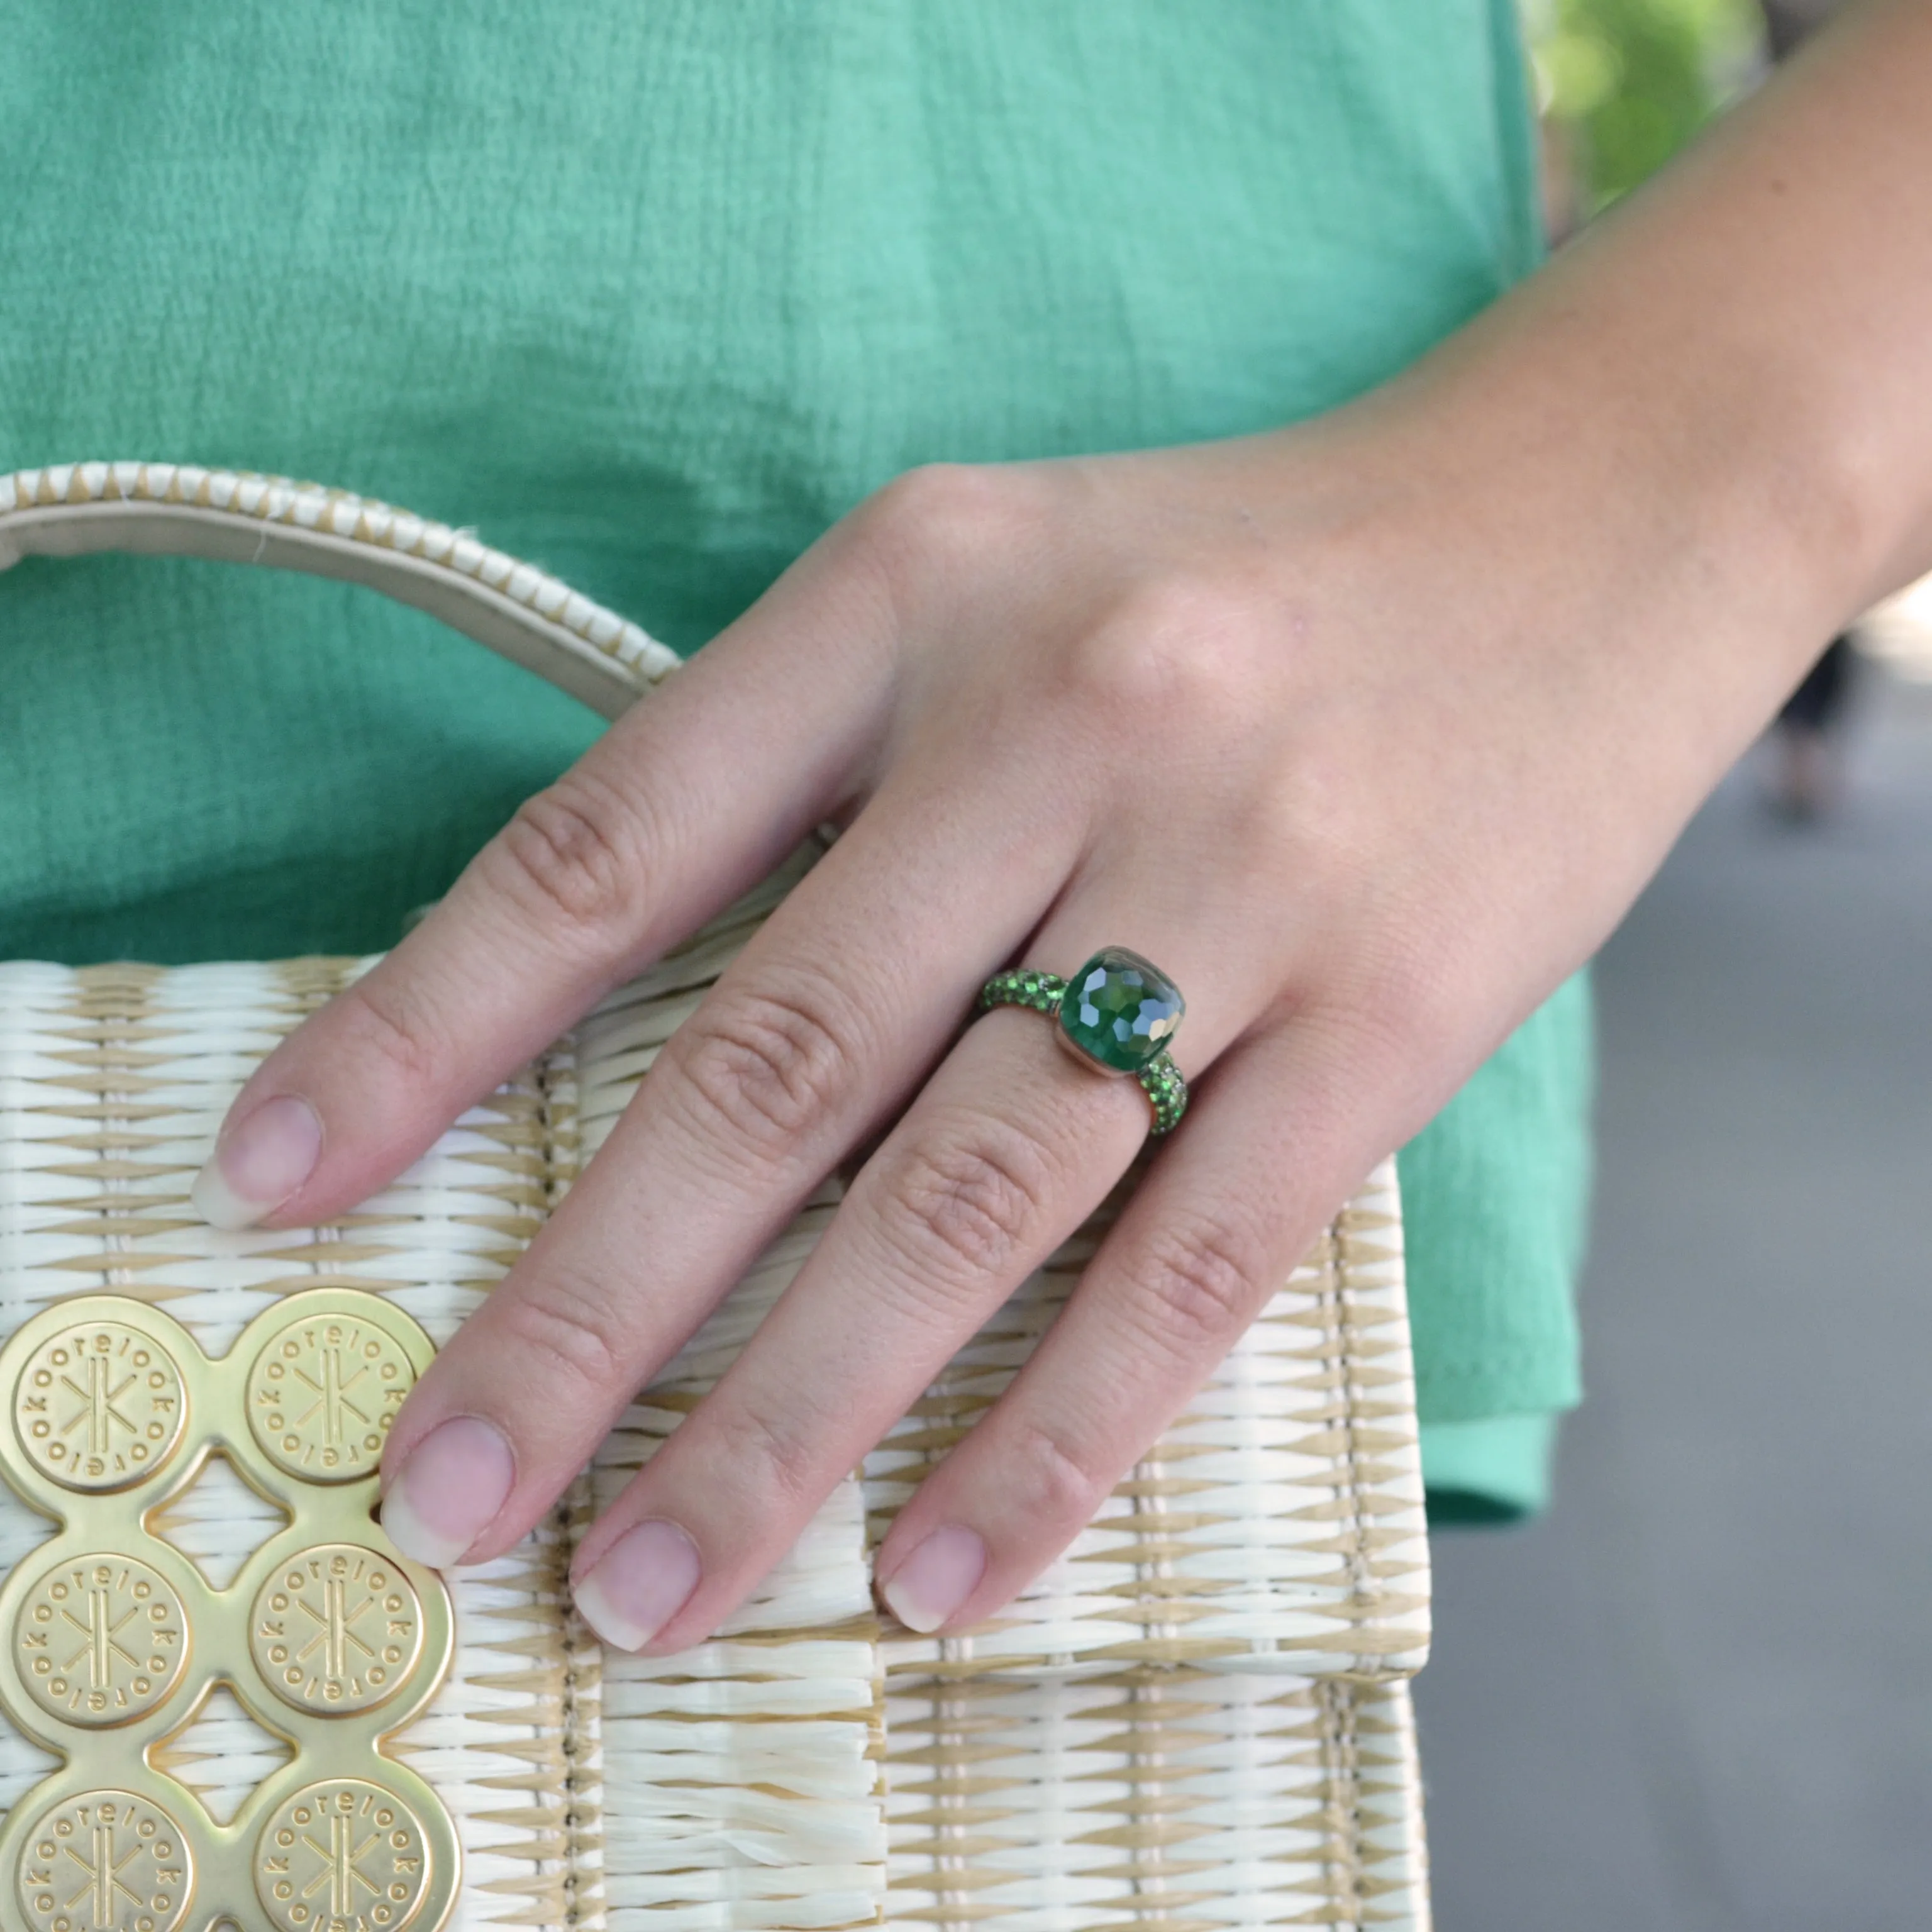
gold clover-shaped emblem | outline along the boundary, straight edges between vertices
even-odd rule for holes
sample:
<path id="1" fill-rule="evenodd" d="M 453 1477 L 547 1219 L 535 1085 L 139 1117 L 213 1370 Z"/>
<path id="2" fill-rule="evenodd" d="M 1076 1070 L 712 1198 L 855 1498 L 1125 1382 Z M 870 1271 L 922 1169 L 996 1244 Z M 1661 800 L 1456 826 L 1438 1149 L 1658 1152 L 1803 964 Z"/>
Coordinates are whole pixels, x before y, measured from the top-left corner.
<path id="1" fill-rule="evenodd" d="M 460 1878 L 458 1841 L 447 1808 L 418 1774 L 379 1748 L 428 1703 L 454 1648 L 451 1600 L 440 1577 L 399 1557 L 372 1520 L 378 1462 L 390 1420 L 433 1352 L 411 1319 L 367 1290 L 325 1287 L 287 1297 L 253 1322 L 226 1357 L 212 1360 L 171 1317 L 129 1298 L 89 1294 L 52 1305 L 24 1324 L 0 1351 L 0 1390 L 12 1427 L 0 1427 L 0 1474 L 22 1498 L 62 1527 L 0 1587 L 0 1705 L 17 1726 L 66 1760 L 0 1824 L 0 1926 L 20 1921 L 32 1932 L 193 1932 L 225 1919 L 290 1932 L 440 1932 L 454 1904 Z M 217 1685 L 226 1685 L 259 1723 L 292 1744 L 295 1754 L 223 1826 L 149 1762 L 148 1748 L 184 1724 Z M 220 1590 L 148 1524 L 218 1450 L 292 1519 Z"/>

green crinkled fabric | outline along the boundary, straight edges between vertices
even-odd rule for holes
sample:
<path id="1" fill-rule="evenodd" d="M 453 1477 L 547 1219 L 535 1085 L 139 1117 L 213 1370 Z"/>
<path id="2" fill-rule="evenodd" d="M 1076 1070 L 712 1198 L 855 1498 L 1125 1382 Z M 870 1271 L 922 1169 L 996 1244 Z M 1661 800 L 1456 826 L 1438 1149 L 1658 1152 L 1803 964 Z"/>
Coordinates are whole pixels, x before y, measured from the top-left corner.
<path id="1" fill-rule="evenodd" d="M 706 0 L 132 9 L 97 0 L 25 0 L 10 10 L 0 78 L 0 470 L 93 457 L 144 457 L 278 472 L 349 487 L 451 522 L 546 566 L 690 652 L 744 608 L 806 544 L 866 494 L 907 466 L 1155 446 L 1252 430 L 1328 409 L 1402 366 L 1528 270 L 1539 253 L 1522 65 L 1510 0 L 1250 0 L 1196 9 L 1138 0 L 774 0 L 730 8 Z M 203 563 L 98 559 L 19 566 L 0 583 L 0 956 L 185 960 L 382 947 L 514 807 L 590 742 L 596 722 L 569 701 L 364 591 Z M 1560 1408 L 1577 1393 L 1570 1295 L 1586 1172 L 1587 1016 L 1580 988 L 1552 1003 L 1402 1157 L 1424 1420 L 1460 1427 Z"/>

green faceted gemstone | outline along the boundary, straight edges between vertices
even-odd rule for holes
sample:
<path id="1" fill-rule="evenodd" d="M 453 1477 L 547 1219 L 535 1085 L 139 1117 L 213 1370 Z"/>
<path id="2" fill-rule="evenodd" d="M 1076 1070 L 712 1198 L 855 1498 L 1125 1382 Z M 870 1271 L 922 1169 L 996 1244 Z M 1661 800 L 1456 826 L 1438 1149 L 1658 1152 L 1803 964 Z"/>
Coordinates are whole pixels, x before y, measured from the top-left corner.
<path id="1" fill-rule="evenodd" d="M 1059 1024 L 1066 1041 L 1088 1058 L 1114 1072 L 1132 1074 L 1153 1060 L 1171 1041 L 1184 1012 L 1184 1003 L 1175 985 L 1144 958 L 1124 948 L 1108 947 L 1097 953 L 1070 979 L 1059 1006 Z"/>

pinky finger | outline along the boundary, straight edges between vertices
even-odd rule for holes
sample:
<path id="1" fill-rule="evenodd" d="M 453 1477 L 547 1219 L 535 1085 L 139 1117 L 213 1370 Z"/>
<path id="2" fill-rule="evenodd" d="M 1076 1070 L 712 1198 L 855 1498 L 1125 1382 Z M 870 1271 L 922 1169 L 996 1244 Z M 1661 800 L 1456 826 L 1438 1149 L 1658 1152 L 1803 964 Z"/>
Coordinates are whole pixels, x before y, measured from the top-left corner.
<path id="1" fill-rule="evenodd" d="M 1335 1034 L 1290 1020 L 1229 1050 L 1200 1083 L 1186 1122 L 1159 1151 L 1057 1321 L 1009 1388 L 904 1508 L 878 1552 L 874 1571 L 884 1604 L 908 1627 L 924 1631 L 974 1623 L 997 1612 L 1066 1547 L 1256 1318 L 1351 1191 L 1402 1133 L 1406 1095 L 1363 1089 L 1360 1055 L 1343 1052 Z"/>

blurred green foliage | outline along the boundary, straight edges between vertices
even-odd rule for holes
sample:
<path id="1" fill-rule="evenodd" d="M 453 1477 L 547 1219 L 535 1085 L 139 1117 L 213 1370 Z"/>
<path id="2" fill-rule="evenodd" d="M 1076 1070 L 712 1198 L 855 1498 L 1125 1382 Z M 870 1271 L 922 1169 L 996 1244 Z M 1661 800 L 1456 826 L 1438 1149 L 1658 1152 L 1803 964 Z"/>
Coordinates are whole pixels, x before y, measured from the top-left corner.
<path id="1" fill-rule="evenodd" d="M 1543 110 L 1569 130 L 1587 212 L 1594 212 L 1640 182 L 1666 160 L 1750 79 L 1759 58 L 1763 23 L 1754 0 L 1525 0 Z"/>

